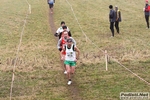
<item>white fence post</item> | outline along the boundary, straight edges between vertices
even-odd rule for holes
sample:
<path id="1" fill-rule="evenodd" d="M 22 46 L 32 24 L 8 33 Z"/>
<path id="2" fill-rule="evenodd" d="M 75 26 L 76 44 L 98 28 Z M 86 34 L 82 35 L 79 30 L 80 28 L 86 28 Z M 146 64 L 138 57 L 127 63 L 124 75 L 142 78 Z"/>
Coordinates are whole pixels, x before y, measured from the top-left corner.
<path id="1" fill-rule="evenodd" d="M 105 50 L 105 56 L 106 68 L 106 72 L 108 69 L 108 61 L 107 50 Z"/>

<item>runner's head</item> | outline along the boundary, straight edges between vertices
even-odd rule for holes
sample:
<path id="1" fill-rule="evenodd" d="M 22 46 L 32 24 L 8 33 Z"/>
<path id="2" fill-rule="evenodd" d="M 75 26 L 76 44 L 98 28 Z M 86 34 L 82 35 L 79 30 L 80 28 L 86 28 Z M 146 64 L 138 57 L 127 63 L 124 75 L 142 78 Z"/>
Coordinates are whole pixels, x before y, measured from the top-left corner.
<path id="1" fill-rule="evenodd" d="M 69 38 L 68 37 L 68 33 L 69 32 L 65 31 L 63 33 L 65 39 Z"/>
<path id="2" fill-rule="evenodd" d="M 65 26 L 65 22 L 63 20 L 61 23 L 61 26 Z"/>
<path id="3" fill-rule="evenodd" d="M 118 7 L 116 5 L 115 8 L 116 12 L 118 9 Z"/>
<path id="4" fill-rule="evenodd" d="M 73 39 L 69 38 L 67 40 L 67 45 L 70 46 L 71 46 L 72 42 L 72 40 Z"/>
<path id="5" fill-rule="evenodd" d="M 113 9 L 113 6 L 111 5 L 109 5 L 109 9 Z"/>
<path id="6" fill-rule="evenodd" d="M 67 26 L 63 25 L 65 26 L 62 26 L 63 30 L 66 31 L 67 31 Z"/>

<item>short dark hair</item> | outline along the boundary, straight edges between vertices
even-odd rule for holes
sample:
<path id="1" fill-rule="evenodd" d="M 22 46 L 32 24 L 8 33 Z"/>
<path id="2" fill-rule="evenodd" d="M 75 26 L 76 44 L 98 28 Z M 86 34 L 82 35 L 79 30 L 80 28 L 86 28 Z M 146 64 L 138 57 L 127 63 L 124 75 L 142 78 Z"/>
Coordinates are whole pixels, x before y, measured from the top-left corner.
<path id="1" fill-rule="evenodd" d="M 111 5 L 109 5 L 109 8 L 112 9 L 114 7 Z"/>
<path id="2" fill-rule="evenodd" d="M 73 39 L 69 38 L 68 37 L 67 42 L 72 42 L 72 40 Z"/>
<path id="3" fill-rule="evenodd" d="M 63 29 L 67 29 L 67 26 L 62 26 Z"/>
<path id="4" fill-rule="evenodd" d="M 66 23 L 63 21 L 62 20 L 61 25 Z"/>

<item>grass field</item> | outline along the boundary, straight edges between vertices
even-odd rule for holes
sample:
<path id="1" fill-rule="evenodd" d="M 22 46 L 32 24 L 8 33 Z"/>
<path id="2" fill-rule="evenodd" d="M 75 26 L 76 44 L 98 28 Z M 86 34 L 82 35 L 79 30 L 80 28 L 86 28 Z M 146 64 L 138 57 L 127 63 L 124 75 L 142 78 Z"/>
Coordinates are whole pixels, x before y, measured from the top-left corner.
<path id="1" fill-rule="evenodd" d="M 61 21 L 65 21 L 67 26 L 69 27 L 75 40 L 77 41 L 77 45 L 81 52 L 80 59 L 78 62 L 73 80 L 73 86 L 77 93 L 74 93 L 74 97 L 78 100 L 119 100 L 120 92 L 150 92 L 150 85 L 149 85 L 135 76 L 117 63 L 113 59 L 117 60 L 126 67 L 148 82 L 150 82 L 150 43 L 149 38 L 150 34 L 150 30 L 146 30 L 146 24 L 143 13 L 144 1 L 130 0 L 126 0 L 122 1 L 118 0 L 97 0 L 93 1 L 85 0 L 64 0 L 57 0 L 54 6 L 54 12 L 53 16 L 56 27 L 59 27 Z M 67 78 L 63 74 L 61 63 L 59 59 L 59 52 L 56 47 L 57 41 L 54 37 L 50 28 L 49 21 L 49 9 L 46 0 L 32 0 L 28 1 L 30 4 L 32 13 L 28 15 L 28 5 L 25 0 L 1 0 L 0 7 L 0 52 L 0 100 L 9 100 L 10 89 L 12 77 L 12 68 L 13 70 L 17 50 L 20 40 L 20 35 L 22 31 L 25 19 L 26 20 L 26 24 L 16 65 L 15 77 L 12 95 L 12 100 L 76 100 L 72 97 L 71 88 L 67 86 Z M 116 5 L 120 8 L 122 15 L 122 21 L 120 24 L 120 34 L 115 33 L 115 37 L 110 39 L 111 33 L 109 27 L 108 15 L 109 11 L 108 6 L 111 4 Z M 104 52 L 105 49 L 111 57 L 108 66 L 108 71 L 105 70 Z M 90 40 L 86 40 L 85 33 Z M 73 8 L 72 12 L 71 6 Z"/>

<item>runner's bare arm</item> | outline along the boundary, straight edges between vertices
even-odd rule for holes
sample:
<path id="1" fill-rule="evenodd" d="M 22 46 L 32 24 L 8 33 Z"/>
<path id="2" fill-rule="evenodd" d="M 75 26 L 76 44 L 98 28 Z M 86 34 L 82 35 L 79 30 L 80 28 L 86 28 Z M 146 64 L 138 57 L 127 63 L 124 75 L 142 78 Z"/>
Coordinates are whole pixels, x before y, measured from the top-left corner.
<path id="1" fill-rule="evenodd" d="M 61 40 L 60 38 L 57 44 L 57 47 L 59 50 L 61 47 L 60 48 Z M 60 50 L 60 51 L 61 51 L 62 50 Z"/>
<path id="2" fill-rule="evenodd" d="M 71 37 L 72 40 L 74 45 L 76 46 L 76 40 L 75 42 L 74 38 Z"/>
<path id="3" fill-rule="evenodd" d="M 80 51 L 76 46 L 75 48 L 76 53 L 77 52 L 76 57 L 77 61 L 79 59 Z"/>
<path id="4" fill-rule="evenodd" d="M 63 52 L 65 51 L 65 48 L 62 48 L 61 53 L 60 51 L 61 60 L 64 60 Z"/>

